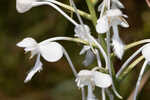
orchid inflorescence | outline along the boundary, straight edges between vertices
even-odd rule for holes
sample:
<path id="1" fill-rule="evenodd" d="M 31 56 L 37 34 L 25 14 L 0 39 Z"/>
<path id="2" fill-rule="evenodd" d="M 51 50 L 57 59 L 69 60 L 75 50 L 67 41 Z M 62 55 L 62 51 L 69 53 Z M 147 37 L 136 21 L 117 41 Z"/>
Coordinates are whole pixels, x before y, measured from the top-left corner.
<path id="1" fill-rule="evenodd" d="M 25 38 L 20 42 L 16 46 L 24 48 L 25 52 L 31 52 L 31 58 L 36 55 L 37 56 L 35 65 L 30 71 L 27 76 L 24 82 L 30 81 L 34 75 L 42 70 L 43 63 L 40 61 L 40 57 L 43 57 L 46 61 L 51 62 L 55 62 L 61 59 L 64 54 L 71 68 L 76 79 L 75 80 L 78 88 L 81 88 L 82 92 L 82 99 L 93 100 L 98 100 L 93 91 L 97 87 L 101 88 L 102 98 L 104 100 L 106 99 L 106 96 L 108 96 L 110 100 L 114 100 L 115 96 L 121 99 L 123 98 L 118 92 L 115 84 L 116 80 L 119 80 L 121 75 L 128 67 L 128 65 L 138 53 L 142 52 L 142 55 L 145 59 L 140 75 L 138 79 L 135 91 L 134 100 L 136 100 L 137 95 L 140 82 L 145 69 L 150 60 L 150 52 L 149 54 L 150 47 L 150 43 L 149 45 L 150 40 L 141 41 L 133 43 L 129 45 L 125 45 L 119 36 L 119 26 L 126 28 L 130 27 L 125 18 L 129 18 L 121 10 L 125 6 L 118 0 L 104 0 L 99 4 L 98 9 L 99 15 L 97 20 L 96 12 L 94 6 L 100 2 L 95 1 L 96 3 L 91 2 L 91 0 L 86 0 L 90 13 L 90 14 L 87 13 L 78 9 L 77 8 L 73 0 L 69 0 L 70 6 L 55 0 L 16 0 L 16 8 L 19 13 L 24 13 L 35 7 L 43 5 L 48 5 L 52 7 L 56 10 L 74 25 L 74 37 L 56 37 L 50 38 L 38 43 L 33 38 L 29 37 Z M 91 69 L 84 69 L 77 72 L 67 52 L 63 46 L 57 42 L 55 42 L 59 40 L 64 40 L 77 42 L 83 44 L 83 47 L 79 55 L 86 54 L 85 59 L 83 62 L 83 66 L 89 66 L 96 58 L 97 66 Z M 135 52 L 132 56 L 129 57 L 121 67 L 117 74 L 115 75 L 113 63 L 113 59 L 110 58 L 115 55 L 121 60 L 125 51 L 137 45 L 144 43 L 148 43 Z M 97 33 L 98 39 L 93 36 L 89 26 L 84 23 L 81 16 L 88 19 L 92 21 L 94 26 Z M 60 7 L 63 7 L 71 11 L 75 12 L 79 22 L 77 22 L 62 10 Z M 85 86 L 89 87 L 88 88 L 88 93 L 86 98 L 84 93 Z M 100 60 L 104 58 L 105 63 Z"/>

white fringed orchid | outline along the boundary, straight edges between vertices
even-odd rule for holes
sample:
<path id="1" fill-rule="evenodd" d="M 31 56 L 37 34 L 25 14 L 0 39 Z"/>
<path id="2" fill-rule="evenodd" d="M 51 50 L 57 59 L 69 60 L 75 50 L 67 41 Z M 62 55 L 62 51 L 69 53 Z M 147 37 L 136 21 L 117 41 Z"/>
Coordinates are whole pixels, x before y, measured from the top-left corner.
<path id="1" fill-rule="evenodd" d="M 80 89 L 81 88 L 85 86 L 88 86 L 88 93 L 87 100 L 94 100 L 96 99 L 94 94 L 93 91 L 95 87 L 96 86 L 102 88 L 109 88 L 107 87 L 111 86 L 112 82 L 112 80 L 109 74 L 105 74 L 94 70 L 82 70 L 77 74 L 76 83 L 77 81 L 77 85 Z"/>
<path id="2" fill-rule="evenodd" d="M 55 62 L 59 60 L 63 55 L 63 49 L 61 45 L 56 42 L 44 42 L 38 43 L 32 38 L 26 38 L 21 41 L 22 42 L 17 43 L 17 46 L 20 47 L 24 48 L 25 52 L 29 52 L 30 50 L 31 54 L 31 58 L 30 56 L 31 59 L 34 55 L 37 55 L 37 57 L 35 65 L 33 68 L 28 74 L 25 80 L 25 82 L 26 82 L 30 81 L 35 73 L 37 73 L 37 72 L 42 70 L 42 64 L 40 60 L 40 56 L 42 56 L 46 61 L 51 62 Z"/>
<path id="3" fill-rule="evenodd" d="M 112 26 L 114 34 L 113 35 L 112 40 L 112 44 L 114 48 L 114 50 L 113 48 L 114 52 L 117 56 L 117 57 L 121 59 L 123 55 L 124 51 L 124 45 L 122 41 L 119 36 L 118 27 L 118 25 L 122 25 L 121 26 L 126 28 L 129 27 L 128 23 L 126 21 L 123 17 L 127 17 L 126 15 L 122 14 L 122 12 L 118 9 L 110 9 L 112 10 L 107 10 L 105 15 L 104 16 L 99 18 L 97 22 L 96 29 L 98 33 L 103 34 L 107 32 L 109 32 L 109 31 Z"/>
<path id="4" fill-rule="evenodd" d="M 111 10 L 107 10 L 105 15 L 104 16 L 99 18 L 97 22 L 96 29 L 98 33 L 103 34 L 109 31 L 110 27 L 114 26 L 115 25 L 121 25 L 121 26 L 126 28 L 130 26 L 128 24 L 123 17 L 128 17 L 126 15 L 122 14 L 122 12 L 118 9 L 109 9 Z"/>

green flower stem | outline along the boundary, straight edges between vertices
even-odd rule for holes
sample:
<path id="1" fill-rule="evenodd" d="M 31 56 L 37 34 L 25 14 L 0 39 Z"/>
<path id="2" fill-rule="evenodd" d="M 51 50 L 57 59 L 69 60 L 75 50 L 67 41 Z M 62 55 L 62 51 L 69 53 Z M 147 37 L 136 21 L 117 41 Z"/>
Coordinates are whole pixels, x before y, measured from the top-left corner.
<path id="1" fill-rule="evenodd" d="M 144 59 L 144 56 L 141 56 L 137 58 L 134 62 L 130 64 L 126 70 L 118 77 L 118 81 L 120 81 L 130 72 L 131 72 L 134 67 Z"/>
<path id="2" fill-rule="evenodd" d="M 91 15 L 91 19 L 93 23 L 94 26 L 96 26 L 97 20 L 96 13 L 94 7 L 95 9 L 94 5 L 91 0 L 86 0 L 87 6 L 88 4 L 88 8 L 89 10 Z"/>
<path id="3" fill-rule="evenodd" d="M 68 10 L 75 12 L 74 8 L 70 6 L 60 2 L 54 0 L 50 1 L 53 2 L 53 3 L 58 5 Z M 83 11 L 79 10 L 77 10 L 79 14 L 87 19 L 91 20 L 92 18 L 93 17 L 89 14 Z"/>
<path id="4" fill-rule="evenodd" d="M 143 40 L 137 41 L 127 45 L 125 48 L 125 50 L 127 50 L 138 45 L 150 42 L 150 39 L 145 39 Z"/>

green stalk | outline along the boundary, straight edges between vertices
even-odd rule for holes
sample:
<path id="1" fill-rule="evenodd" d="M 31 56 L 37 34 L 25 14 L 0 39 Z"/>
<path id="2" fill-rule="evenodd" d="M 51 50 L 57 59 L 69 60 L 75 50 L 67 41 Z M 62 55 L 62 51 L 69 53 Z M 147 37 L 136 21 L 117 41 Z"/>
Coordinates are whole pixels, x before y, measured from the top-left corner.
<path id="1" fill-rule="evenodd" d="M 55 4 L 59 5 L 59 6 L 71 11 L 75 12 L 74 8 L 70 6 L 60 2 L 56 1 L 50 1 L 53 2 Z M 80 15 L 87 19 L 91 20 L 92 19 L 90 14 L 87 13 L 83 11 L 79 10 L 77 10 Z"/>
<path id="2" fill-rule="evenodd" d="M 127 50 L 131 48 L 141 44 L 148 43 L 149 42 L 150 44 L 150 39 L 146 39 L 138 41 L 128 44 L 125 48 L 125 50 Z"/>
<path id="3" fill-rule="evenodd" d="M 97 20 L 96 13 L 94 8 L 95 8 L 91 0 L 86 0 L 87 5 L 90 13 L 92 22 L 94 26 L 96 26 Z"/>

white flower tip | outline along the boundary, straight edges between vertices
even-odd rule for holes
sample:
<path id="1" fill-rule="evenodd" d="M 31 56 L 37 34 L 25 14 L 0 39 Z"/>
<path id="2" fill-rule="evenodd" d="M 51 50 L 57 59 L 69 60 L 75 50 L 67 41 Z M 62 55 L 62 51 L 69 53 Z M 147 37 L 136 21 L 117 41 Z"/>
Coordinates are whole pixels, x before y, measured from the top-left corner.
<path id="1" fill-rule="evenodd" d="M 96 30 L 98 33 L 102 34 L 106 33 L 109 29 L 109 26 L 107 16 L 103 16 L 103 17 L 98 19 L 97 21 Z"/>
<path id="2" fill-rule="evenodd" d="M 124 49 L 125 45 L 123 43 L 120 39 L 113 39 L 112 42 L 114 52 L 119 59 L 122 59 L 122 57 L 124 53 Z"/>
<path id="3" fill-rule="evenodd" d="M 122 21 L 120 25 L 125 28 L 128 28 L 129 26 L 129 25 L 125 19 L 123 18 L 122 17 Z"/>
<path id="4" fill-rule="evenodd" d="M 32 7 L 32 5 L 33 1 L 36 1 L 34 0 L 16 0 L 16 8 L 19 13 L 24 13 L 31 9 Z"/>
<path id="5" fill-rule="evenodd" d="M 55 42 L 49 42 L 47 43 L 47 42 L 40 45 L 39 46 L 40 52 L 42 56 L 46 61 L 51 62 L 55 62 L 59 60 L 59 58 L 60 60 L 63 55 L 63 49 L 61 45 L 59 43 Z"/>
<path id="6" fill-rule="evenodd" d="M 23 40 L 16 44 L 16 46 L 21 47 L 25 47 L 23 48 L 30 47 L 37 45 L 37 42 L 32 38 L 29 37 L 24 39 Z"/>
<path id="7" fill-rule="evenodd" d="M 142 54 L 148 62 L 149 60 L 150 62 L 150 44 L 147 44 L 143 47 Z"/>

